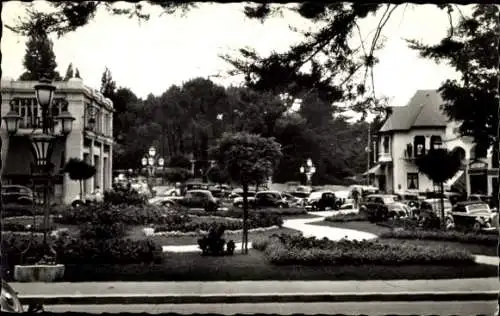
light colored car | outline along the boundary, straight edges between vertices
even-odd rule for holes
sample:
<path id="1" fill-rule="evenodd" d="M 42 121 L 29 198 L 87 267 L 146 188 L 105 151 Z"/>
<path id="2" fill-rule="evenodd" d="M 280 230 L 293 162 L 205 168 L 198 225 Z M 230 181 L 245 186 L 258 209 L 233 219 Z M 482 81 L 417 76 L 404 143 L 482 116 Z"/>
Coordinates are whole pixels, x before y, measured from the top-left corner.
<path id="1" fill-rule="evenodd" d="M 339 199 L 342 203 L 343 204 L 351 203 L 352 205 L 354 202 L 354 200 L 352 198 L 351 191 L 345 190 L 341 190 L 343 191 L 335 191 L 334 193 L 337 199 Z"/>
<path id="2" fill-rule="evenodd" d="M 180 194 L 177 190 L 178 189 L 172 188 L 174 189 L 169 189 L 162 192 L 158 193 L 153 197 L 148 200 L 148 203 L 151 204 L 161 206 L 165 206 L 170 207 L 174 205 L 178 200 L 182 199 L 182 195 L 181 197 Z"/>

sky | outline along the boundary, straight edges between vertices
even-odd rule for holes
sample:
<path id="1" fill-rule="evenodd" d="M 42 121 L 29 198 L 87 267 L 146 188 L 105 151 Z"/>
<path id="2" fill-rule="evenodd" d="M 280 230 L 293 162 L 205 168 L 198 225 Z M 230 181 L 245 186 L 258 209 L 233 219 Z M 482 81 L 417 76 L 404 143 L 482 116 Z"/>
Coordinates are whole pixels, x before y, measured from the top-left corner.
<path id="1" fill-rule="evenodd" d="M 196 77 L 205 77 L 225 86 L 242 84 L 241 77 L 216 78 L 211 76 L 230 70 L 231 66 L 218 57 L 222 54 L 235 53 L 238 48 L 252 47 L 262 54 L 268 54 L 272 51 L 284 51 L 292 44 L 299 42 L 302 37 L 289 29 L 289 24 L 304 29 L 314 26 L 294 13 L 270 19 L 263 23 L 244 17 L 242 3 L 222 4 L 205 4 L 185 14 L 161 15 L 155 9 L 151 9 L 152 16 L 149 21 L 140 23 L 125 16 L 113 16 L 101 9 L 94 19 L 86 26 L 61 38 L 53 37 L 58 70 L 63 76 L 70 62 L 78 68 L 86 85 L 98 89 L 103 71 L 108 66 L 118 86 L 129 87 L 140 97 L 145 97 L 149 94 L 160 95 L 173 84 L 179 84 Z M 418 57 L 418 53 L 408 48 L 404 39 L 416 39 L 428 44 L 436 43 L 445 36 L 449 23 L 447 14 L 433 5 L 402 5 L 396 9 L 382 32 L 386 46 L 375 55 L 380 59 L 374 70 L 375 95 L 388 97 L 390 106 L 404 106 L 417 89 L 437 89 L 444 80 L 458 78 L 458 74 L 445 64 L 437 65 L 432 61 Z M 5 29 L 1 41 L 3 77 L 18 78 L 23 71 L 22 61 L 25 51 L 26 38 Z M 11 24 L 24 14 L 26 3 L 11 1 L 3 4 L 2 17 L 4 24 Z M 359 22 L 363 37 L 369 41 L 380 17 L 378 13 Z M 33 6 L 47 11 L 51 7 L 44 1 L 35 1 Z M 470 11 L 470 6 L 460 6 L 465 14 Z M 356 35 L 352 41 L 360 41 Z"/>

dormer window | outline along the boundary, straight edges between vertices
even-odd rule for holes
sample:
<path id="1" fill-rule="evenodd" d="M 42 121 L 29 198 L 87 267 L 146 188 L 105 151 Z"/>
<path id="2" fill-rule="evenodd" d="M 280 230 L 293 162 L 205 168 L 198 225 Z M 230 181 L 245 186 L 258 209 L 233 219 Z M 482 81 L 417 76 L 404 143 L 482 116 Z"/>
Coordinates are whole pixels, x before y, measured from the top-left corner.
<path id="1" fill-rule="evenodd" d="M 414 141 L 415 157 L 419 157 L 420 156 L 425 155 L 426 150 L 425 145 L 425 137 L 423 136 L 415 136 Z"/>

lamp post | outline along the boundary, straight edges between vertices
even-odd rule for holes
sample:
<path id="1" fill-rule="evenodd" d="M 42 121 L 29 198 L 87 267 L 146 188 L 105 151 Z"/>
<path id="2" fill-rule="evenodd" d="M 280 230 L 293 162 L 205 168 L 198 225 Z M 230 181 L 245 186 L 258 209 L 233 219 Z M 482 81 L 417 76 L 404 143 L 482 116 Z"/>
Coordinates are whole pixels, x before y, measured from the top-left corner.
<path id="1" fill-rule="evenodd" d="M 73 123 L 75 119 L 68 111 L 68 102 L 61 98 L 55 99 L 54 95 L 56 88 L 48 79 L 42 78 L 37 85 L 34 86 L 37 103 L 41 110 L 41 117 L 33 117 L 30 126 L 33 130 L 28 136 L 31 142 L 34 161 L 31 165 L 31 176 L 33 183 L 37 182 L 41 182 L 43 186 L 42 203 L 44 210 L 44 229 L 43 233 L 44 257 L 50 258 L 55 260 L 57 254 L 50 244 L 47 237 L 50 212 L 50 191 L 52 183 L 54 165 L 51 161 L 51 156 L 56 142 L 60 139 L 65 140 L 66 136 L 72 131 Z M 10 101 L 11 109 L 4 118 L 7 131 L 11 137 L 17 134 L 21 117 L 15 109 L 15 105 L 22 100 L 15 98 Z M 56 122 L 60 122 L 60 128 L 58 132 L 55 131 Z M 55 109 L 63 110 L 56 116 L 53 115 Z"/>
<path id="2" fill-rule="evenodd" d="M 164 163 L 164 158 L 160 157 L 157 154 L 155 146 L 151 146 L 148 151 L 145 155 L 141 160 L 141 162 L 143 167 L 147 168 L 148 174 L 148 183 L 150 183 L 150 178 L 154 176 L 155 175 L 156 167 L 158 166 L 163 169 Z"/>
<path id="3" fill-rule="evenodd" d="M 311 179 L 313 175 L 316 171 L 316 168 L 313 163 L 311 159 L 312 158 L 308 158 L 305 166 L 301 166 L 300 169 L 300 173 L 305 174 L 306 176 L 307 181 L 307 185 L 310 186 L 311 184 Z"/>

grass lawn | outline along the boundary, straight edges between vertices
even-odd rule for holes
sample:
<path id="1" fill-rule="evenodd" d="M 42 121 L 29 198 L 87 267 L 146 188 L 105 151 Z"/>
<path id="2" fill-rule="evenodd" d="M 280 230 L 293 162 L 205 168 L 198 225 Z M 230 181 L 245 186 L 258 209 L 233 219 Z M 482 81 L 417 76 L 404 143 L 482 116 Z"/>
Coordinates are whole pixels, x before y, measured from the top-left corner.
<path id="1" fill-rule="evenodd" d="M 380 239 L 389 241 L 392 243 L 396 242 L 400 243 L 404 242 L 421 245 L 445 245 L 451 247 L 468 250 L 473 254 L 478 255 L 497 256 L 497 246 L 492 247 L 485 245 L 466 243 L 447 241 L 422 240 L 416 239 L 403 239 L 392 238 L 388 239 Z M 338 222 L 320 221 L 322 222 L 311 223 L 311 225 L 315 225 L 357 230 L 371 233 L 379 236 L 383 232 L 389 231 L 389 228 L 365 221 L 342 222 Z"/>
<path id="2" fill-rule="evenodd" d="M 463 267 L 459 266 L 427 265 L 425 267 L 409 265 L 397 266 L 378 266 L 374 265 L 354 266 L 307 266 L 295 265 L 279 266 L 270 264 L 262 252 L 251 249 L 248 255 L 242 255 L 238 250 L 234 256 L 218 257 L 202 256 L 196 253 L 165 253 L 165 261 L 161 264 L 143 265 L 139 264 L 118 266 L 114 265 L 66 265 L 64 281 L 71 282 L 96 281 L 228 281 L 251 280 L 381 280 L 404 279 L 433 279 L 493 277 L 499 275 L 497 266 L 477 265 Z"/>
<path id="3" fill-rule="evenodd" d="M 134 226 L 129 232 L 127 237 L 136 240 L 141 240 L 149 238 L 154 241 L 157 245 L 161 246 L 184 245 L 196 245 L 197 243 L 198 236 L 145 236 L 142 230 L 144 226 Z M 290 234 L 299 233 L 293 229 L 283 228 L 277 228 L 266 231 L 256 232 L 249 232 L 249 241 L 256 237 L 266 237 L 270 236 L 274 234 L 282 234 L 280 233 Z M 235 234 L 225 234 L 225 238 L 227 241 L 232 240 L 236 242 L 241 242 L 242 238 L 242 233 L 237 233 Z"/>

